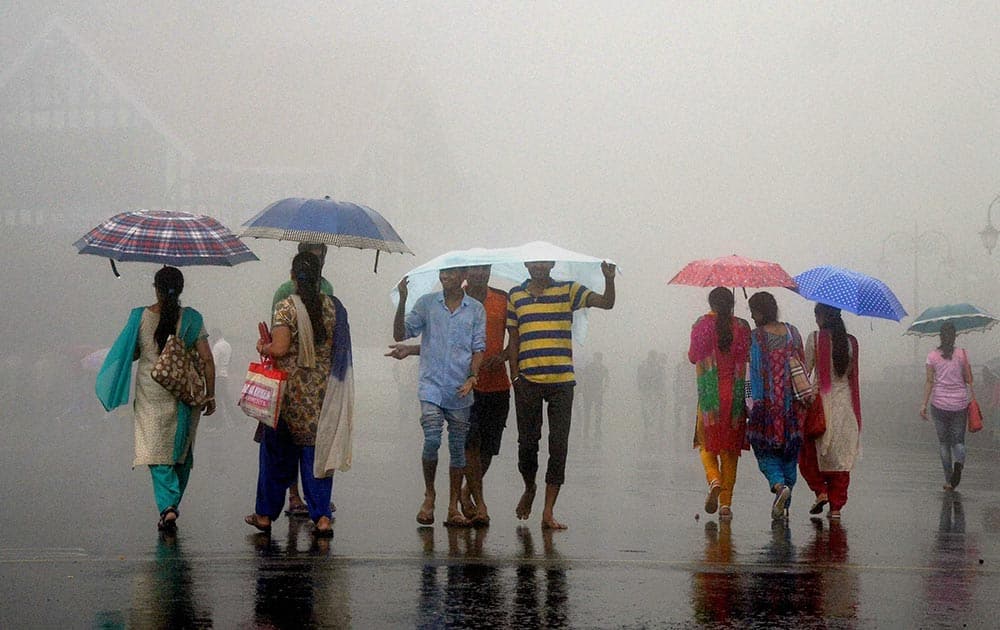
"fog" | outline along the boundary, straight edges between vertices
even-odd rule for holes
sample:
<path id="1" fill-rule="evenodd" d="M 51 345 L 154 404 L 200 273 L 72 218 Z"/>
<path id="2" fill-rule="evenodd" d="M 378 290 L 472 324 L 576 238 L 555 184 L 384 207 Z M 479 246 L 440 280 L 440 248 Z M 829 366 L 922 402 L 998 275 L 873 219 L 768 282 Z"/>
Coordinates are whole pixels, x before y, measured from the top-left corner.
<path id="1" fill-rule="evenodd" d="M 690 323 L 706 309 L 707 290 L 666 284 L 688 260 L 735 253 L 780 262 L 792 275 L 820 263 L 844 266 L 880 277 L 892 287 L 912 315 L 933 304 L 968 301 L 998 313 L 995 260 L 979 241 L 989 204 L 1000 190 L 1000 75 L 996 3 L 965 4 L 709 5 L 682 3 L 418 3 L 362 3 L 127 3 L 13 2 L 0 11 L 0 219 L 3 223 L 4 328 L 9 334 L 8 369 L 39 361 L 63 361 L 73 346 L 109 346 L 131 306 L 153 302 L 152 265 L 122 263 L 123 279 L 114 280 L 105 260 L 76 254 L 71 243 L 108 215 L 139 207 L 196 210 L 217 216 L 233 228 L 282 196 L 329 196 L 371 205 L 390 220 L 416 256 L 383 255 L 375 275 L 373 252 L 332 250 L 325 273 L 348 308 L 364 376 L 387 379 L 393 367 L 373 359 L 391 337 L 390 291 L 404 271 L 447 250 L 542 240 L 618 262 L 622 271 L 615 310 L 593 313 L 580 361 L 602 351 L 623 398 L 633 394 L 635 366 L 651 348 L 667 353 L 671 367 L 684 361 Z M 272 290 L 287 274 L 292 244 L 249 240 L 261 260 L 231 269 L 187 268 L 184 299 L 235 342 L 237 363 L 249 357 L 256 321 L 266 318 Z M 906 324 L 848 317 L 847 327 L 860 338 L 864 375 L 870 379 L 918 365 L 933 342 L 901 336 Z M 812 304 L 779 288 L 782 317 L 809 331 Z M 976 363 L 1000 353 L 995 333 L 962 337 Z M 375 394 L 361 379 L 358 396 Z"/>

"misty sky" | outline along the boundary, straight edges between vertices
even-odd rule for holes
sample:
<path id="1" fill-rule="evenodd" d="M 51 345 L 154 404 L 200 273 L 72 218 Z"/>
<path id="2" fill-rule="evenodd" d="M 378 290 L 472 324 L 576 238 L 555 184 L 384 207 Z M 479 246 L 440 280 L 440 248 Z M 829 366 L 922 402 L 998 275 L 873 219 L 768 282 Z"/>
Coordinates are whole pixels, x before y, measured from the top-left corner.
<path id="1" fill-rule="evenodd" d="M 919 305 L 969 300 L 997 313 L 996 263 L 979 242 L 989 203 L 1000 191 L 1000 5 L 993 3 L 840 3 L 836 6 L 780 3 L 512 3 L 317 3 L 287 2 L 135 3 L 13 2 L 0 9 L 0 67 L 14 63 L 54 14 L 60 16 L 184 143 L 204 161 L 241 168 L 331 169 L 342 176 L 284 196 L 329 194 L 374 206 L 392 222 L 417 257 L 383 257 L 378 276 L 371 276 L 369 257 L 345 257 L 357 271 L 336 270 L 337 292 L 386 294 L 405 270 L 449 249 L 508 245 L 539 239 L 618 261 L 623 269 L 616 310 L 591 316 L 592 347 L 629 359 L 655 346 L 680 361 L 691 321 L 705 309 L 705 291 L 665 283 L 688 260 L 734 253 L 779 261 L 792 274 L 825 262 L 849 267 L 884 278 L 913 312 L 915 252 L 920 251 Z M 870 366 L 910 361 L 914 346 L 895 323 L 849 318 Z M 804 330 L 812 329 L 811 305 L 785 290 L 775 291 L 785 316 Z M 384 196 L 355 176 L 374 156 L 401 195 Z M 386 297 L 383 313 L 365 314 L 370 325 L 390 331 L 392 309 Z M 1000 352 L 992 336 L 965 337 L 968 347 L 987 346 L 978 356 Z M 285 273 L 283 253 L 272 257 L 275 279 Z M 274 199 L 246 200 L 248 216 Z M 129 295 L 123 305 L 150 296 Z"/>

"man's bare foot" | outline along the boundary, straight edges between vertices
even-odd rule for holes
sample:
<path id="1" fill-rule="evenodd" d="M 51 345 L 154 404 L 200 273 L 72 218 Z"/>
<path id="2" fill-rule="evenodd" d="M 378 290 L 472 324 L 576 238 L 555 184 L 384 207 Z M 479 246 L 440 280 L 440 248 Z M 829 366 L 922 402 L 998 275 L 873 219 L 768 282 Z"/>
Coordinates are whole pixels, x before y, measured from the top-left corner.
<path id="1" fill-rule="evenodd" d="M 479 505 L 475 514 L 471 519 L 472 525 L 478 527 L 485 527 L 490 525 L 490 519 L 487 506 L 484 504 Z"/>
<path id="2" fill-rule="evenodd" d="M 516 507 L 516 515 L 519 520 L 527 520 L 530 516 L 533 502 L 536 492 L 536 488 L 535 484 L 530 486 L 526 486 L 521 498 Z"/>
<path id="3" fill-rule="evenodd" d="M 447 527 L 455 527 L 464 528 L 471 527 L 472 523 L 466 518 L 457 507 L 449 508 L 447 519 L 443 524 Z"/>
<path id="4" fill-rule="evenodd" d="M 564 530 L 568 528 L 567 525 L 561 523 L 555 520 L 553 516 L 545 517 L 543 515 L 542 522 L 542 530 Z"/>
<path id="5" fill-rule="evenodd" d="M 467 485 L 464 485 L 461 490 L 460 497 L 460 504 L 461 510 L 464 516 L 469 519 L 475 518 L 478 512 L 478 509 Z"/>
<path id="6" fill-rule="evenodd" d="M 434 521 L 434 503 L 435 497 L 432 495 L 425 495 L 425 499 L 416 517 L 417 522 L 422 525 L 431 525 Z"/>

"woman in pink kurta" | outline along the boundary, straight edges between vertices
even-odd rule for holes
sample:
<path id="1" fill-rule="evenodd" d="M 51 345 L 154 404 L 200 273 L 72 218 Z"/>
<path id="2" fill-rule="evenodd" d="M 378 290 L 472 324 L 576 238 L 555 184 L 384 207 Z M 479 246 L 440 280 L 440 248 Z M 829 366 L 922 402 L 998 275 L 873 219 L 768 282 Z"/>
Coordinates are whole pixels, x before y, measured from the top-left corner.
<path id="1" fill-rule="evenodd" d="M 731 290 L 719 286 L 709 294 L 709 304 L 712 311 L 698 319 L 692 328 L 688 357 L 696 367 L 698 394 L 694 447 L 699 449 L 709 488 L 704 509 L 710 514 L 719 509 L 720 518 L 732 518 L 731 503 L 739 456 L 745 442 L 746 418 L 744 389 L 746 368 L 749 357 L 750 329 L 746 321 L 733 316 L 734 299 Z"/>

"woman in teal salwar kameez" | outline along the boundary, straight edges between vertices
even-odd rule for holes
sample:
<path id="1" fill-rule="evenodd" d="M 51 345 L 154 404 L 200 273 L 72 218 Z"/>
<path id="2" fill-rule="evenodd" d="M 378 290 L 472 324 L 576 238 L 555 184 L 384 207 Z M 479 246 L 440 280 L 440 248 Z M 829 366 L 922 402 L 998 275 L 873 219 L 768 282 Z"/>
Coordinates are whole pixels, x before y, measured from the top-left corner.
<path id="1" fill-rule="evenodd" d="M 193 309 L 180 307 L 179 297 L 183 289 L 183 276 L 177 268 L 165 266 L 156 273 L 154 280 L 157 302 L 151 306 L 132 309 L 128 322 L 109 353 L 97 377 L 96 389 L 99 398 L 108 411 L 128 402 L 131 376 L 131 361 L 138 360 L 134 409 L 135 423 L 135 452 L 133 466 L 148 465 L 151 473 L 155 498 L 160 516 L 158 527 L 162 530 L 175 530 L 179 506 L 185 490 L 193 463 L 193 447 L 200 415 L 210 415 L 215 411 L 214 390 L 214 363 L 201 315 Z M 205 364 L 206 390 L 207 400 L 201 408 L 193 408 L 183 403 L 152 379 L 151 371 L 170 334 L 177 334 L 188 348 L 195 347 Z"/>

